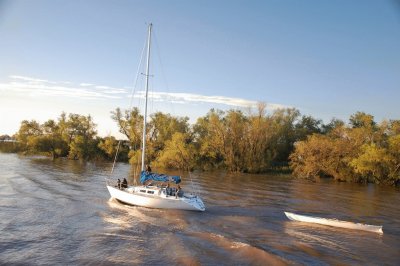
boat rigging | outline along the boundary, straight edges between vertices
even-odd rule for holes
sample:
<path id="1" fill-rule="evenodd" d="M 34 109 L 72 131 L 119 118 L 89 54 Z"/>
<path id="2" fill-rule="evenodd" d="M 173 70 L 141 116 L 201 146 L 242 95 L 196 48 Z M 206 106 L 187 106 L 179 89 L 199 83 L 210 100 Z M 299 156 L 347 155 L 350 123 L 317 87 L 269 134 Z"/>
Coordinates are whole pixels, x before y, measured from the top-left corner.
<path id="1" fill-rule="evenodd" d="M 138 185 L 123 187 L 110 180 L 107 180 L 106 185 L 109 192 L 112 197 L 124 203 L 144 207 L 166 209 L 176 209 L 200 211 L 205 211 L 205 206 L 202 200 L 199 196 L 192 193 L 184 192 L 179 185 L 176 187 L 170 187 L 169 183 L 179 184 L 182 179 L 178 176 L 170 176 L 163 174 L 154 173 L 145 169 L 146 140 L 147 122 L 147 112 L 148 98 L 149 80 L 150 60 L 151 46 L 152 26 L 151 22 L 148 26 L 146 71 L 144 115 L 143 124 L 141 167 L 140 178 L 141 185 Z"/>

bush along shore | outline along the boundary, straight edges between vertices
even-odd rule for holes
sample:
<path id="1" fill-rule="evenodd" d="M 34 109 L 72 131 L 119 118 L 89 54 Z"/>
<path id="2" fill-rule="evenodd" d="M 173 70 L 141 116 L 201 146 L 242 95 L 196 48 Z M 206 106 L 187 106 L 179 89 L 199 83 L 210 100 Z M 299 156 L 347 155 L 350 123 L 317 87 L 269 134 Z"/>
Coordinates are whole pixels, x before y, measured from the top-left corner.
<path id="1" fill-rule="evenodd" d="M 334 118 L 327 124 L 310 116 L 301 115 L 299 111 L 293 108 L 279 109 L 267 114 L 265 103 L 259 103 L 256 112 L 245 113 L 239 110 L 224 111 L 211 109 L 205 116 L 199 118 L 195 124 L 189 125 L 189 117 L 176 117 L 160 112 L 151 115 L 146 134 L 147 139 L 146 160 L 156 167 L 190 170 L 197 169 L 207 170 L 216 169 L 226 169 L 231 172 L 260 173 L 281 171 L 286 173 L 289 169 L 294 176 L 313 180 L 323 177 L 328 177 L 340 181 L 400 185 L 400 120 L 384 121 L 377 125 L 372 115 L 361 112 L 357 112 L 351 116 L 348 123 Z M 129 162 L 133 164 L 139 163 L 143 123 L 143 118 L 138 109 L 124 110 L 118 108 L 112 112 L 111 117 L 118 126 L 120 131 L 126 138 L 120 141 L 113 136 L 99 137 L 91 116 L 62 113 L 57 120 L 49 120 L 41 124 L 34 120 L 22 121 L 18 132 L 12 137 L 6 135 L 0 136 L 0 152 L 17 152 L 25 154 L 39 154 L 49 156 L 53 158 L 62 157 L 78 160 L 113 160 L 117 152 L 118 142 L 120 145 L 117 160 Z"/>

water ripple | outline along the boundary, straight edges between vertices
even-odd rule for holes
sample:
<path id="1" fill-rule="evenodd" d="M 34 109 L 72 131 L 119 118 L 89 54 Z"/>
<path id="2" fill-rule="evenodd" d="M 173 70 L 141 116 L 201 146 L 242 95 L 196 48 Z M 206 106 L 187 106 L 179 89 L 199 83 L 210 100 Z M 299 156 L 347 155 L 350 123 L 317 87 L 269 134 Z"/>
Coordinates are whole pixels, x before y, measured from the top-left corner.
<path id="1" fill-rule="evenodd" d="M 210 172 L 196 172 L 191 174 L 193 182 L 187 178 L 182 181 L 185 190 L 199 191 L 208 209 L 203 213 L 174 210 L 158 210 L 124 205 L 110 198 L 103 179 L 109 176 L 110 163 L 85 163 L 63 159 L 53 161 L 46 158 L 22 157 L 11 154 L 0 154 L 0 229 L 2 233 L 0 240 L 0 264 L 67 265 L 220 265 L 354 265 L 376 264 L 383 265 L 398 265 L 400 240 L 400 209 L 398 205 L 400 198 L 399 190 L 394 188 L 326 182 L 314 183 L 292 179 L 287 176 L 232 174 L 220 171 Z M 284 216 L 283 211 L 291 211 L 329 217 L 384 225 L 384 235 L 380 236 L 366 232 L 355 232 L 350 230 L 291 222 Z M 123 178 L 130 172 L 129 165 L 117 163 L 113 178 Z M 187 173 L 171 172 L 186 177 Z M 133 182 L 133 176 L 128 177 L 129 182 Z"/>

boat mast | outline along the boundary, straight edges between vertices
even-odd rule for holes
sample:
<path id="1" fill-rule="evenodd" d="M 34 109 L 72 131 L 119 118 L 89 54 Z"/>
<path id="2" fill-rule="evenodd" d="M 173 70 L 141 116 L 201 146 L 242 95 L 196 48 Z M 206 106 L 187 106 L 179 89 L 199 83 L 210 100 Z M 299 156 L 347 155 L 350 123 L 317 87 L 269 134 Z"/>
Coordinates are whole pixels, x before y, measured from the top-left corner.
<path id="1" fill-rule="evenodd" d="M 145 160 L 146 140 L 147 117 L 147 109 L 148 95 L 149 75 L 150 57 L 150 53 L 151 37 L 152 23 L 150 23 L 148 27 L 148 33 L 147 54 L 147 61 L 146 72 L 145 77 L 146 75 L 145 97 L 145 101 L 144 118 L 143 126 L 142 147 L 142 158 L 141 171 L 144 171 Z"/>

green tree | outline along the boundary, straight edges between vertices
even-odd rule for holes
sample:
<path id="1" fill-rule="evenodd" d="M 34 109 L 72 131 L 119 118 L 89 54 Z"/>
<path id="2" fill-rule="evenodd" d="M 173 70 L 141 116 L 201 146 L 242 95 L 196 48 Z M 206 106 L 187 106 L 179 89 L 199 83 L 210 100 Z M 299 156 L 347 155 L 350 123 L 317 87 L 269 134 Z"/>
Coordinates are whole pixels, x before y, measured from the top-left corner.
<path id="1" fill-rule="evenodd" d="M 60 156 L 66 155 L 68 151 L 68 147 L 66 142 L 63 140 L 59 125 L 55 121 L 50 119 L 51 120 L 46 121 L 42 126 L 43 130 L 43 136 L 42 136 L 40 141 L 39 142 L 42 147 L 42 151 L 47 152 L 49 152 L 52 158 L 54 159 Z"/>
<path id="2" fill-rule="evenodd" d="M 323 176 L 328 176 L 338 180 L 342 180 L 358 182 L 368 182 L 392 184 L 399 184 L 400 152 L 400 138 L 398 132 L 400 124 L 395 121 L 387 122 L 377 125 L 372 116 L 364 113 L 358 112 L 350 117 L 350 127 L 347 127 L 341 123 L 330 128 L 329 132 L 325 135 L 315 134 L 308 137 L 306 141 L 301 141 L 296 144 L 296 148 L 290 157 L 291 161 L 290 163 L 294 175 L 309 178 L 317 178 Z"/>
<path id="3" fill-rule="evenodd" d="M 293 171 L 293 175 L 299 177 L 312 179 L 316 179 L 322 177 L 330 177 L 340 181 L 351 181 L 356 180 L 356 176 L 348 164 L 356 150 L 356 148 L 351 140 L 345 137 L 335 137 L 327 135 L 314 134 L 308 137 L 306 141 L 300 141 L 296 143 L 294 152 L 290 156 L 290 166 Z"/>
<path id="4" fill-rule="evenodd" d="M 246 151 L 247 147 L 246 138 L 248 126 L 248 120 L 241 111 L 233 110 L 227 111 L 227 113 L 223 121 L 225 132 L 224 150 L 225 152 L 224 157 L 224 161 L 229 170 L 235 172 L 242 172 L 246 170 Z"/>
<path id="5" fill-rule="evenodd" d="M 161 112 L 158 112 L 151 115 L 151 119 L 148 125 L 148 129 L 147 140 L 148 138 L 146 153 L 146 162 L 150 163 L 155 160 L 164 149 L 167 141 L 171 140 L 173 135 L 176 133 L 180 133 L 185 134 L 189 133 L 189 126 L 188 122 L 189 118 L 185 117 L 180 118 L 178 117 L 174 117 L 169 114 L 165 114 Z"/>
<path id="6" fill-rule="evenodd" d="M 98 147 L 104 152 L 108 159 L 112 159 L 114 158 L 117 151 L 118 143 L 118 141 L 112 136 L 108 136 L 99 141 Z"/>
<path id="7" fill-rule="evenodd" d="M 192 141 L 192 139 L 190 135 L 186 133 L 177 132 L 173 134 L 173 135 L 171 140 L 167 140 L 165 144 L 165 148 L 161 152 L 156 162 L 156 165 L 165 168 L 170 168 L 188 170 L 192 169 L 194 166 L 194 147 Z"/>
<path id="8" fill-rule="evenodd" d="M 86 160 L 97 156 L 97 150 L 98 140 L 94 139 L 97 133 L 95 129 L 96 126 L 92 119 L 90 115 L 86 116 L 75 114 L 69 114 L 68 119 L 66 122 L 66 128 L 64 134 L 69 145 L 69 153 L 68 157 L 72 159 L 81 159 Z"/>
<path id="9" fill-rule="evenodd" d="M 23 148 L 24 151 L 30 153 L 34 153 L 36 152 L 36 148 L 37 138 L 43 135 L 43 133 L 42 129 L 40 125 L 37 121 L 33 120 L 29 121 L 24 119 L 21 123 L 18 133 L 16 134 L 16 138 Z"/>
<path id="10" fill-rule="evenodd" d="M 254 115 L 250 114 L 248 117 L 249 122 L 247 132 L 246 140 L 247 146 L 245 150 L 246 152 L 245 159 L 246 157 L 246 167 L 248 172 L 255 173 L 264 172 L 271 168 L 272 160 L 272 152 L 273 140 L 277 139 L 275 131 L 274 131 L 272 119 L 266 115 L 266 103 L 258 103 L 257 108 L 258 113 Z"/>
<path id="11" fill-rule="evenodd" d="M 374 118 L 372 115 L 364 113 L 365 112 L 358 112 L 350 116 L 350 125 L 354 128 L 358 128 L 362 127 L 367 128 L 371 128 L 376 126 L 376 121 L 375 123 Z"/>
<path id="12" fill-rule="evenodd" d="M 391 168 L 391 163 L 392 159 L 390 155 L 385 148 L 379 147 L 373 143 L 369 143 L 362 146 L 360 154 L 358 156 L 351 160 L 350 164 L 354 169 L 356 173 L 360 174 L 364 182 L 385 183 L 390 173 Z"/>
<path id="13" fill-rule="evenodd" d="M 287 108 L 285 109 L 279 109 L 274 111 L 271 118 L 276 133 L 276 137 L 273 141 L 273 145 L 272 149 L 273 155 L 273 162 L 279 165 L 287 163 L 290 155 L 294 148 L 294 144 L 297 140 L 297 136 L 295 126 L 295 124 L 300 115 L 299 111 L 293 108 Z"/>
<path id="14" fill-rule="evenodd" d="M 196 165 L 204 169 L 215 168 L 219 167 L 224 164 L 224 160 L 226 140 L 226 132 L 225 128 L 223 124 L 224 111 L 211 109 L 205 117 L 198 118 L 196 123 L 193 128 L 195 151 L 196 149 Z"/>
<path id="15" fill-rule="evenodd" d="M 115 111 L 111 112 L 112 114 L 111 118 L 118 124 L 119 130 L 129 141 L 129 148 L 128 155 L 130 164 L 139 164 L 141 157 L 141 146 L 143 127 L 143 117 L 140 113 L 138 108 L 134 108 L 131 110 L 125 110 L 123 113 L 118 107 Z"/>
<path id="16" fill-rule="evenodd" d="M 327 124 L 323 124 L 321 130 L 323 134 L 327 134 L 336 129 L 337 128 L 339 128 L 345 126 L 345 122 L 339 119 L 334 118 Z"/>
<path id="17" fill-rule="evenodd" d="M 100 150 L 104 152 L 104 156 L 108 159 L 110 160 L 114 160 L 118 150 L 117 160 L 120 161 L 127 161 L 128 159 L 129 145 L 127 145 L 126 141 L 118 140 L 114 137 L 112 136 L 108 136 L 100 140 L 98 146 Z"/>
<path id="18" fill-rule="evenodd" d="M 135 107 L 131 110 L 125 110 L 123 113 L 120 108 L 118 108 L 110 113 L 112 114 L 111 118 L 118 124 L 119 130 L 130 142 L 130 145 L 133 150 L 137 150 L 141 148 L 141 144 L 143 128 L 143 117 L 140 113 L 138 108 Z"/>
<path id="19" fill-rule="evenodd" d="M 400 132 L 396 130 L 396 134 L 389 136 L 388 140 L 389 144 L 388 150 L 390 158 L 389 163 L 390 161 L 390 171 L 388 177 L 388 183 L 394 185 L 400 185 Z"/>
<path id="20" fill-rule="evenodd" d="M 310 116 L 305 116 L 303 115 L 299 121 L 295 124 L 296 137 L 296 141 L 303 140 L 304 140 L 310 135 L 318 133 L 322 133 L 322 128 L 321 130 L 322 125 L 322 121 L 314 118 Z"/>

